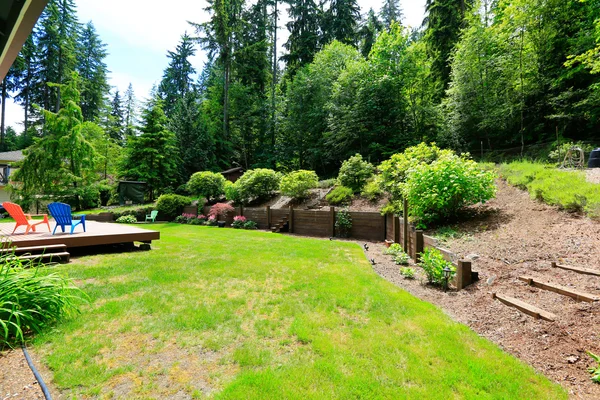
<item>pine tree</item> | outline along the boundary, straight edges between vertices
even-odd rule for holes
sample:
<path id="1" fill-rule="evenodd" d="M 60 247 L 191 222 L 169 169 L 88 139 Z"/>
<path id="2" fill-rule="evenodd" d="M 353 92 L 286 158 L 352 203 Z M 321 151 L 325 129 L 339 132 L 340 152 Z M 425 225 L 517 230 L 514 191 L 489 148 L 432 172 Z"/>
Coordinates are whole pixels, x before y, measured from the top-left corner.
<path id="1" fill-rule="evenodd" d="M 137 123 L 137 103 L 134 92 L 132 84 L 130 83 L 126 92 L 125 93 L 125 106 L 124 110 L 125 116 L 125 133 L 126 137 L 129 137 L 135 135 L 135 127 Z"/>
<path id="2" fill-rule="evenodd" d="M 389 29 L 393 22 L 401 24 L 403 16 L 402 9 L 401 10 L 400 0 L 384 0 L 383 6 L 380 12 L 380 17 L 383 24 L 386 29 Z"/>
<path id="3" fill-rule="evenodd" d="M 289 32 L 289 36 L 287 41 L 284 45 L 288 53 L 281 58 L 287 63 L 287 74 L 293 77 L 299 68 L 311 62 L 314 58 L 315 54 L 319 51 L 320 33 L 321 11 L 314 0 L 286 0 L 289 6 L 288 11 L 288 15 L 290 20 L 286 25 Z"/>
<path id="4" fill-rule="evenodd" d="M 107 80 L 108 69 L 104 61 L 107 55 L 106 45 L 101 41 L 91 21 L 85 25 L 80 34 L 79 40 L 77 44 L 77 64 L 76 68 L 81 78 L 81 107 L 84 120 L 89 121 L 96 120 L 99 116 L 106 96 L 110 89 Z"/>
<path id="5" fill-rule="evenodd" d="M 357 36 L 357 29 L 360 19 L 360 8 L 356 0 L 331 0 L 329 7 L 324 16 L 322 45 L 328 44 L 331 40 L 336 40 L 342 43 L 356 46 Z"/>
<path id="6" fill-rule="evenodd" d="M 23 106 L 24 114 L 24 119 L 23 142 L 27 143 L 30 140 L 26 138 L 30 135 L 30 122 L 37 117 L 39 113 L 34 106 L 34 101 L 36 94 L 41 92 L 40 88 L 41 82 L 39 78 L 39 73 L 40 63 L 38 59 L 38 49 L 35 43 L 35 38 L 38 33 L 37 29 L 28 38 L 23 47 L 17 60 L 14 65 L 22 64 L 22 69 L 15 84 L 15 101 L 19 104 Z"/>
<path id="7" fill-rule="evenodd" d="M 143 112 L 143 123 L 140 136 L 133 136 L 128 139 L 124 161 L 121 170 L 121 177 L 130 180 L 147 181 L 149 193 L 149 200 L 153 201 L 156 195 L 159 195 L 169 188 L 174 189 L 178 181 L 178 158 L 175 134 L 167 129 L 167 119 L 162 109 L 161 100 L 154 97 Z"/>
<path id="8" fill-rule="evenodd" d="M 124 143 L 125 120 L 121 97 L 118 88 L 115 93 L 111 102 L 110 114 L 109 114 L 107 130 L 109 137 L 117 143 Z"/>
<path id="9" fill-rule="evenodd" d="M 368 13 L 366 21 L 363 22 L 358 34 L 360 39 L 360 45 L 359 47 L 363 57 L 368 58 L 368 57 L 375 42 L 379 33 L 383 29 L 383 25 L 382 25 L 373 9 L 370 9 Z"/>
<path id="10" fill-rule="evenodd" d="M 169 117 L 178 99 L 183 97 L 189 92 L 193 85 L 192 78 L 196 71 L 191 64 L 190 58 L 194 56 L 196 52 L 192 39 L 186 32 L 181 38 L 180 42 L 177 46 L 175 51 L 168 51 L 167 56 L 170 60 L 168 66 L 163 73 L 163 77 L 158 89 L 161 97 L 164 101 L 164 108 L 165 114 Z"/>
<path id="11" fill-rule="evenodd" d="M 474 0 L 427 0 L 426 5 L 426 9 L 427 15 L 423 23 L 426 28 L 426 34 L 425 39 L 428 46 L 428 53 L 432 61 L 431 71 L 433 77 L 436 81 L 438 86 L 437 92 L 439 98 L 443 97 L 445 91 L 448 87 L 450 81 L 451 61 L 451 56 L 460 35 L 460 30 L 464 27 L 466 12 L 473 6 Z"/>

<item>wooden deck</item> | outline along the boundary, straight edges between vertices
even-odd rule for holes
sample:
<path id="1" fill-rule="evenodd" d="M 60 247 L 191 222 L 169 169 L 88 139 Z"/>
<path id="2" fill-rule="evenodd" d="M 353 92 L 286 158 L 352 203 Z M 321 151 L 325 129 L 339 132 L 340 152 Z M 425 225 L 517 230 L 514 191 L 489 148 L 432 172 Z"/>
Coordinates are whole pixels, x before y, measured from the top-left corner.
<path id="1" fill-rule="evenodd" d="M 15 247 L 45 246 L 50 245 L 63 244 L 70 248 L 138 242 L 150 243 L 151 241 L 160 239 L 160 232 L 140 228 L 122 224 L 110 223 L 104 223 L 92 221 L 86 221 L 86 228 L 87 232 L 83 232 L 81 226 L 76 227 L 75 231 L 72 235 L 67 232 L 62 233 L 59 227 L 55 235 L 48 231 L 47 226 L 43 225 L 36 226 L 37 232 L 31 232 L 25 235 L 25 226 L 20 226 L 13 235 L 12 233 L 15 223 L 0 223 L 0 237 L 5 241 L 10 241 Z M 50 223 L 51 229 L 54 229 L 55 222 L 51 219 Z M 148 223 L 148 227 L 152 226 Z"/>

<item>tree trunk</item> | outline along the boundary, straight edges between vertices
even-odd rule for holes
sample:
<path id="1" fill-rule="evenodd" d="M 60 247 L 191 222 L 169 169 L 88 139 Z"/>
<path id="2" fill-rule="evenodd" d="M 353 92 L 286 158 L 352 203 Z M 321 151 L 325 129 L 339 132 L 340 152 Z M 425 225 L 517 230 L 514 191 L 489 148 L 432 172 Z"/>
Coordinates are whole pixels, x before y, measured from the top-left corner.
<path id="1" fill-rule="evenodd" d="M 271 108 L 272 106 L 271 125 L 271 148 L 272 166 L 274 169 L 276 165 L 275 158 L 275 152 L 276 130 L 276 101 L 275 94 L 276 96 L 277 73 L 277 33 L 278 11 L 278 0 L 274 0 L 273 45 L 272 50 L 273 54 L 272 77 L 272 85 L 271 89 L 272 101 Z"/>

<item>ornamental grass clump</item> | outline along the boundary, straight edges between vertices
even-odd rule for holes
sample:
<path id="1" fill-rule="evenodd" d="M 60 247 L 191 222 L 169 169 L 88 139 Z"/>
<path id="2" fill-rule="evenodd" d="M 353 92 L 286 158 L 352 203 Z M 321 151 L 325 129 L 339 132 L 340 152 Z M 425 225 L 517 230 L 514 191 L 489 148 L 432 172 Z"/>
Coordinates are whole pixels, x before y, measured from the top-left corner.
<path id="1" fill-rule="evenodd" d="M 41 264 L 25 264 L 11 255 L 0 256 L 0 348 L 24 342 L 26 336 L 41 332 L 63 318 L 78 312 L 77 305 L 83 298 L 82 292 L 72 284 L 70 280 L 63 277 L 56 273 L 49 273 L 45 270 L 37 267 Z"/>

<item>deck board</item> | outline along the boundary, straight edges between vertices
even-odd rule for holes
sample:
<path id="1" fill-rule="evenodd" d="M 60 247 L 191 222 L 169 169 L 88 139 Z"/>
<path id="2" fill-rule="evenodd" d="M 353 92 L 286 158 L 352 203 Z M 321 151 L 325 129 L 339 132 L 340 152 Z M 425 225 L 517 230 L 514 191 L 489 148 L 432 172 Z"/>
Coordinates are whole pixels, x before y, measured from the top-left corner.
<path id="1" fill-rule="evenodd" d="M 0 237 L 5 241 L 10 241 L 16 247 L 42 246 L 46 245 L 63 244 L 70 248 L 136 242 L 148 242 L 160 239 L 160 232 L 140 228 L 122 224 L 97 222 L 93 221 L 86 221 L 86 228 L 87 232 L 83 232 L 81 226 L 77 227 L 72 235 L 67 232 L 63 233 L 58 228 L 55 235 L 48 231 L 46 225 L 40 225 L 36 226 L 37 232 L 31 232 L 26 235 L 24 234 L 25 228 L 24 226 L 19 227 L 14 235 L 12 232 L 16 223 L 0 223 Z M 51 229 L 54 229 L 54 221 L 50 220 Z"/>

